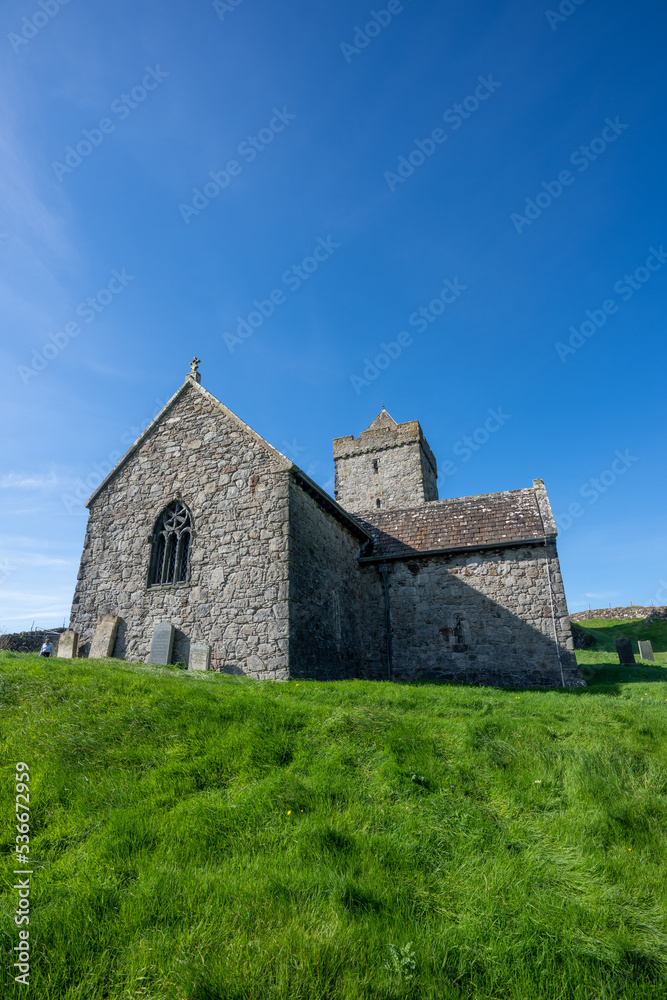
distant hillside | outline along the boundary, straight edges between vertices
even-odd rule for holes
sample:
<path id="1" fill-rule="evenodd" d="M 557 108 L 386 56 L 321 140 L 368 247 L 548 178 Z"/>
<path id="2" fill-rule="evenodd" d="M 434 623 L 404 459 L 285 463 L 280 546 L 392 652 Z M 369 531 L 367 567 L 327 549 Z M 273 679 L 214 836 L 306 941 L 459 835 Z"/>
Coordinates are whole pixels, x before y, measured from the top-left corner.
<path id="1" fill-rule="evenodd" d="M 31 969 L 29 990 L 13 981 L 17 894 L 11 873 L 2 886 L 2 997 L 47 1000 L 307 1000 L 423 1000 L 592 1000 L 657 1000 L 667 978 L 667 670 L 662 664 L 620 668 L 613 655 L 600 649 L 578 653 L 589 687 L 537 691 L 353 681 L 272 683 L 106 660 L 48 660 L 13 652 L 0 653 L 0 727 L 5 761 L 30 766 Z M 15 815 L 14 770 L 0 786 L 2 816 Z M 1 834 L 11 869 L 15 832 L 6 821 Z M 595 627 L 607 645 L 615 625 Z"/>
<path id="2" fill-rule="evenodd" d="M 615 639 L 622 637 L 631 639 L 634 656 L 639 659 L 638 639 L 650 640 L 657 665 L 667 666 L 667 619 L 654 620 L 646 618 L 633 620 L 589 620 L 573 623 L 573 631 L 578 633 L 578 639 L 584 634 L 593 644 L 591 648 L 577 650 L 577 657 L 580 668 L 586 679 L 588 668 L 600 669 L 611 663 L 618 667 L 618 658 Z M 633 678 L 633 668 L 627 667 L 623 676 L 629 681 Z M 639 672 L 638 677 L 644 676 Z"/>

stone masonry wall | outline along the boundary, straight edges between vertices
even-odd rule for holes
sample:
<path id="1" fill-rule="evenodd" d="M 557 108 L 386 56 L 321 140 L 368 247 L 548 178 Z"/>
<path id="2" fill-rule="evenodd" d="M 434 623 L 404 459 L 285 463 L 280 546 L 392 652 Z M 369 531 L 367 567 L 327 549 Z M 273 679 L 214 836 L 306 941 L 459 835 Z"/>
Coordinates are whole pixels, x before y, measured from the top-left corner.
<path id="1" fill-rule="evenodd" d="M 226 415 L 210 395 L 189 384 L 136 452 L 92 502 L 70 626 L 81 634 L 80 655 L 86 655 L 98 616 L 109 612 L 122 618 L 113 655 L 130 660 L 147 659 L 154 625 L 165 620 L 176 627 L 173 662 L 187 661 L 190 641 L 204 641 L 212 645 L 212 668 L 262 679 L 286 679 L 288 675 L 288 529 L 289 473 L 239 422 Z M 190 509 L 194 524 L 189 580 L 185 583 L 147 588 L 147 579 L 154 523 L 165 507 L 178 496 Z"/>
<path id="2" fill-rule="evenodd" d="M 438 498 L 436 462 L 416 420 L 402 424 L 362 432 L 357 439 L 350 437 L 335 439 L 334 444 L 335 478 L 335 494 L 337 502 L 348 511 L 354 512 L 377 509 L 376 500 L 380 500 L 380 509 L 416 506 Z"/>
<path id="3" fill-rule="evenodd" d="M 388 562 L 392 629 L 393 664 L 392 677 L 396 680 L 428 679 L 505 686 L 561 686 L 561 675 L 554 639 L 544 546 L 527 546 L 399 559 Z M 382 603 L 382 585 L 376 563 L 361 564 L 366 583 L 365 663 L 369 676 L 386 676 L 386 643 Z M 577 668 L 555 542 L 549 542 L 548 551 L 559 641 L 566 685 L 584 684 Z"/>
<path id="4" fill-rule="evenodd" d="M 290 590 L 290 676 L 322 680 L 349 679 L 355 676 L 360 656 L 359 614 L 360 610 L 360 579 L 358 560 L 361 541 L 321 506 L 302 487 L 297 479 L 292 478 L 290 493 Z"/>

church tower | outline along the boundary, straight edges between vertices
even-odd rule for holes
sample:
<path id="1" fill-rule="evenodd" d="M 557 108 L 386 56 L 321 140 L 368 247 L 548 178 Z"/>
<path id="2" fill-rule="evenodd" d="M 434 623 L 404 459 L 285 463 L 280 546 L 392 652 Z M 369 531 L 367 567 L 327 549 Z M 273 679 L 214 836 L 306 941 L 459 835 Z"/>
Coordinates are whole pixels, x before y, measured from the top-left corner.
<path id="1" fill-rule="evenodd" d="M 421 506 L 424 502 L 438 499 L 436 461 L 417 420 L 399 424 L 392 418 L 383 405 L 382 410 L 365 431 L 355 439 L 352 435 L 334 439 L 333 446 L 335 469 L 335 496 L 338 503 L 349 512 L 367 512 L 378 509 L 397 509 Z"/>

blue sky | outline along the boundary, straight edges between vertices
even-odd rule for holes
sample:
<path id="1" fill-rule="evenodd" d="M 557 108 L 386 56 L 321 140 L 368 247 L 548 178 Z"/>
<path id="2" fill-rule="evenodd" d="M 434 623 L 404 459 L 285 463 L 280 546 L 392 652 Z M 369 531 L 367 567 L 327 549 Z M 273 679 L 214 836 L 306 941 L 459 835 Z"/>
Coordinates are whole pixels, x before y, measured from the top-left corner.
<path id="1" fill-rule="evenodd" d="M 81 502 L 182 382 L 194 353 L 201 359 L 202 384 L 328 489 L 333 489 L 332 437 L 363 431 L 384 403 L 397 421 L 419 419 L 441 467 L 441 498 L 525 487 L 543 477 L 561 528 L 559 547 L 569 609 L 666 600 L 664 311 L 667 265 L 664 45 L 667 11 L 659 0 L 530 3 L 525 0 L 410 0 L 271 3 L 267 0 L 207 2 L 9 0 L 1 10 L 0 300 L 3 319 L 2 398 L 5 410 L 1 471 L 0 630 L 59 625 L 68 618 L 88 512 Z"/>

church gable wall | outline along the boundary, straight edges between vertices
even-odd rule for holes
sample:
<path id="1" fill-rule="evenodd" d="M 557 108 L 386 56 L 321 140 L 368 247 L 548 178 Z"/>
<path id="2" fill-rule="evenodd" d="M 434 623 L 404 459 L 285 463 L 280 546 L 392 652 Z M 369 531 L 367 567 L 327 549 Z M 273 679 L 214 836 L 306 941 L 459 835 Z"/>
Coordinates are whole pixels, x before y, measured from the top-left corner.
<path id="1" fill-rule="evenodd" d="M 190 642 L 201 641 L 212 645 L 211 668 L 266 679 L 288 678 L 288 527 L 289 473 L 281 469 L 269 451 L 195 387 L 188 387 L 129 459 L 93 500 L 70 625 L 81 634 L 85 656 L 99 615 L 110 613 L 122 617 L 113 655 L 127 659 L 146 660 L 155 624 L 170 621 L 176 628 L 173 661 L 187 661 Z M 190 508 L 194 526 L 188 582 L 147 588 L 151 544 L 149 540 L 159 513 L 177 496 Z"/>
<path id="2" fill-rule="evenodd" d="M 544 546 L 525 546 L 388 560 L 392 646 L 392 678 L 396 680 L 436 680 L 505 686 L 561 686 L 561 674 L 555 645 Z M 383 599 L 382 582 L 375 562 L 362 564 L 369 612 L 365 625 L 367 675 L 386 677 L 386 632 L 383 617 L 377 613 L 379 598 Z M 555 543 L 550 541 L 548 551 L 558 634 L 566 685 L 582 683 L 576 664 Z"/>
<path id="3" fill-rule="evenodd" d="M 359 626 L 360 605 L 358 559 L 361 541 L 329 513 L 292 478 L 290 486 L 290 590 L 290 676 L 319 680 L 350 679 L 357 673 L 360 653 Z"/>

